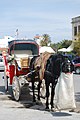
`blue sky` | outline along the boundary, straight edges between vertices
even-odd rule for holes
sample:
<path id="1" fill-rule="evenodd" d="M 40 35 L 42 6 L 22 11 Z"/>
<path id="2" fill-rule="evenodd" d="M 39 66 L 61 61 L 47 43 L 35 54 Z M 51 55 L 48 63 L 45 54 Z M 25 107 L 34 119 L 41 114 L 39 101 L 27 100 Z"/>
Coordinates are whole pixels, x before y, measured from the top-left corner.
<path id="1" fill-rule="evenodd" d="M 53 43 L 61 41 L 65 39 L 72 39 L 72 28 L 71 21 L 73 17 L 75 17 L 80 16 L 80 0 L 1 0 L 0 3 L 0 38 L 2 38 L 7 35 L 9 35 L 13 37 L 15 37 L 16 31 L 17 28 L 18 30 L 20 39 L 25 37 L 29 38 L 33 38 L 36 34 L 42 35 L 45 34 L 49 34 Z"/>

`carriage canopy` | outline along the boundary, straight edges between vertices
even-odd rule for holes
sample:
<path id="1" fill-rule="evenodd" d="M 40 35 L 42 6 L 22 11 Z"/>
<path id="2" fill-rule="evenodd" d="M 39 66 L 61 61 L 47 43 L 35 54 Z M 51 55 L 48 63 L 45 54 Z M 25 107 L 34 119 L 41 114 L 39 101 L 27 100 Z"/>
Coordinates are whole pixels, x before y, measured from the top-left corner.
<path id="1" fill-rule="evenodd" d="M 27 40 L 13 40 L 9 42 L 8 41 L 9 54 L 13 54 L 14 53 L 18 54 L 20 51 L 20 55 L 22 53 L 25 53 L 31 55 L 38 55 L 39 53 L 39 48 L 37 43 L 36 42 L 36 41 L 29 39 Z"/>

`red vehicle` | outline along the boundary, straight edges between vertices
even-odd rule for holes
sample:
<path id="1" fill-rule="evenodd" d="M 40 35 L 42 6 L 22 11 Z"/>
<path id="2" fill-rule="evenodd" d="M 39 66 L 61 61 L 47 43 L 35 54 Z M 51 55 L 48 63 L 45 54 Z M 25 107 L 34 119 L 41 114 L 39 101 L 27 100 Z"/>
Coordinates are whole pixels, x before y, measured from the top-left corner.
<path id="1" fill-rule="evenodd" d="M 74 66 L 74 70 L 76 74 L 80 74 L 80 57 L 76 57 L 73 61 Z"/>
<path id="2" fill-rule="evenodd" d="M 8 91 L 8 86 L 11 85 L 12 87 L 13 95 L 15 100 L 19 100 L 21 92 L 20 88 L 21 90 L 21 88 L 27 81 L 23 76 L 29 73 L 30 69 L 29 67 L 30 65 L 30 60 L 31 60 L 33 56 L 37 56 L 39 53 L 39 47 L 37 43 L 36 42 L 36 41 L 28 39 L 29 40 L 13 40 L 9 42 L 8 43 L 8 52 L 3 51 L 3 58 L 5 67 L 4 74 L 5 86 L 5 90 Z"/>

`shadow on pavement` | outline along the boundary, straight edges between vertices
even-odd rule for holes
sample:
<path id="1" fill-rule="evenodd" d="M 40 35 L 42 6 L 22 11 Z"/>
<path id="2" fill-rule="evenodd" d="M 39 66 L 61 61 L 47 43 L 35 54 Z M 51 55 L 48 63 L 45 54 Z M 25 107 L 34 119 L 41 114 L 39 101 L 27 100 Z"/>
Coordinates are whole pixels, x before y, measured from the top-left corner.
<path id="1" fill-rule="evenodd" d="M 0 86 L 0 95 L 4 95 L 5 94 L 5 90 L 4 86 Z"/>
<path id="2" fill-rule="evenodd" d="M 57 112 L 52 112 L 51 110 L 47 111 L 45 109 L 45 99 L 41 98 L 41 101 L 37 101 L 37 99 L 35 103 L 33 101 L 32 89 L 30 89 L 28 85 L 26 86 L 24 86 L 21 90 L 21 96 L 19 101 L 17 102 L 13 99 L 12 95 L 11 86 L 9 86 L 9 92 L 7 93 L 5 93 L 5 89 L 4 86 L 0 86 L 0 95 L 5 96 L 5 99 L 4 97 L 0 98 L 0 99 L 5 100 L 9 100 L 9 101 L 8 105 L 9 103 L 12 104 L 8 107 L 15 108 L 27 108 L 41 111 L 48 112 L 54 116 L 58 117 L 63 116 L 71 116 L 71 114 L 61 111 L 62 112 L 55 111 Z M 37 97 L 37 91 L 35 91 L 36 95 L 36 99 Z M 76 93 L 79 95 L 80 95 L 80 93 Z"/>
<path id="3" fill-rule="evenodd" d="M 52 112 L 51 114 L 56 117 L 68 116 L 72 116 L 73 115 L 65 112 Z"/>
<path id="4" fill-rule="evenodd" d="M 7 95 L 8 99 L 16 102 L 19 103 L 19 106 L 14 106 L 14 108 L 27 108 L 39 110 L 43 110 L 44 108 L 44 106 L 42 100 L 41 101 L 37 101 L 37 90 L 35 90 L 36 102 L 33 102 L 33 93 L 31 88 L 29 88 L 29 85 L 25 85 L 25 86 L 21 88 L 21 92 L 20 99 L 19 101 L 15 101 L 12 94 L 11 86 L 10 85 L 8 90 L 10 90 L 6 93 L 5 94 Z M 42 98 L 41 97 L 41 99 L 42 99 Z M 20 106 L 20 104 L 21 104 L 21 105 Z"/>
<path id="5" fill-rule="evenodd" d="M 75 94 L 75 98 L 76 102 L 80 102 L 80 92 L 76 92 Z"/>

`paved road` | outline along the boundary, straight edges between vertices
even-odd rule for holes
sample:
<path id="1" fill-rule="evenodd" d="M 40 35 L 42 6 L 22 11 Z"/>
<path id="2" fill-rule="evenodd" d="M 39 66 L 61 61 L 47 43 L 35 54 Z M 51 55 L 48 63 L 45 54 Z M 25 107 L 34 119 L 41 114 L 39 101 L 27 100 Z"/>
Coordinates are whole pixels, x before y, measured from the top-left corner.
<path id="1" fill-rule="evenodd" d="M 15 102 L 12 98 L 10 94 L 5 94 L 4 87 L 4 81 L 2 79 L 2 74 L 4 73 L 0 73 L 1 74 L 0 77 L 0 120 L 15 120 L 13 119 L 20 120 L 43 120 L 41 119 L 46 120 L 53 120 L 51 119 L 58 120 L 80 120 L 80 112 L 79 114 L 80 110 L 80 76 L 78 75 L 74 75 L 74 79 L 75 93 L 76 102 L 77 108 L 75 112 L 70 112 L 67 110 L 59 112 L 61 111 L 54 112 L 50 111 L 45 111 L 45 99 L 41 99 L 41 102 L 36 104 L 33 104 L 32 101 L 32 93 L 26 89 L 26 94 L 24 94 L 24 90 L 22 91 L 23 93 L 22 99 L 18 102 Z"/>

